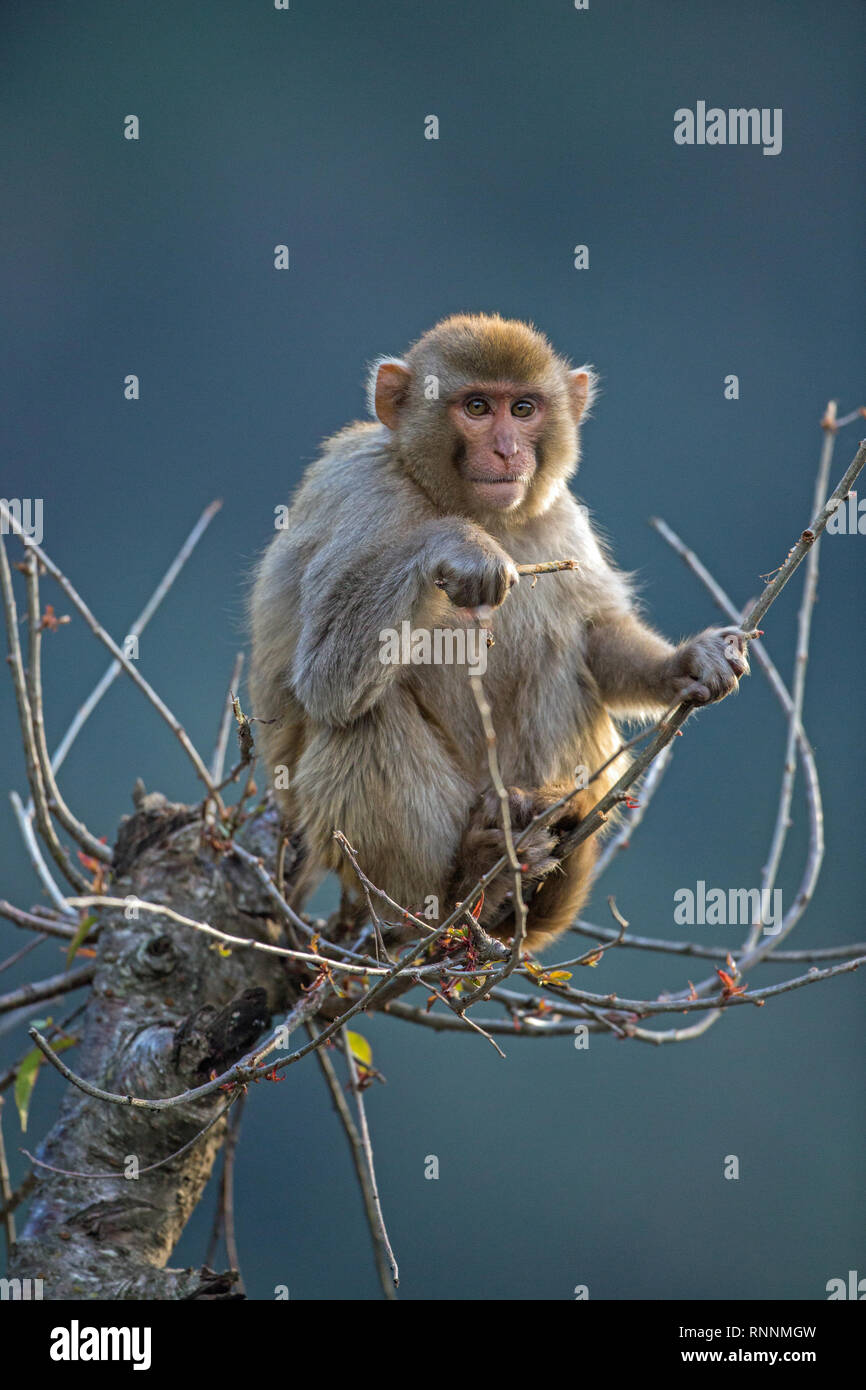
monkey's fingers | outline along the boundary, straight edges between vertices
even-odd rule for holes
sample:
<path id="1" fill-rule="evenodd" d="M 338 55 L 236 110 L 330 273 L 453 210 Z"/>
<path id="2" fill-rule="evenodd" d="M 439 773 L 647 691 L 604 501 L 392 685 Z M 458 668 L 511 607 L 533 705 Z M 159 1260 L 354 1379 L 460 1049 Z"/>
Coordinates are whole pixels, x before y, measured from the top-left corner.
<path id="1" fill-rule="evenodd" d="M 690 703 L 698 705 L 702 705 L 712 702 L 713 698 L 708 687 L 701 682 L 690 681 L 678 689 L 678 699 L 680 703 Z"/>

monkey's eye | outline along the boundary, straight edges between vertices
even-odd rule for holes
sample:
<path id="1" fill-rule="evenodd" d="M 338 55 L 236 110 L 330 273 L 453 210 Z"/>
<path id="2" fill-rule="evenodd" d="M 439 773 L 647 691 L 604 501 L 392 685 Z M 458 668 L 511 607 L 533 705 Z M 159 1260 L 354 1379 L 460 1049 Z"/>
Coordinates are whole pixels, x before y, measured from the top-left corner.
<path id="1" fill-rule="evenodd" d="M 536 407 L 533 401 L 524 399 L 516 402 L 512 405 L 511 411 L 512 415 L 518 418 L 528 418 L 535 413 Z"/>
<path id="2" fill-rule="evenodd" d="M 478 418 L 488 413 L 490 408 L 485 398 L 481 397 L 474 397 L 468 399 L 464 404 L 464 408 L 467 414 L 473 417 Z"/>

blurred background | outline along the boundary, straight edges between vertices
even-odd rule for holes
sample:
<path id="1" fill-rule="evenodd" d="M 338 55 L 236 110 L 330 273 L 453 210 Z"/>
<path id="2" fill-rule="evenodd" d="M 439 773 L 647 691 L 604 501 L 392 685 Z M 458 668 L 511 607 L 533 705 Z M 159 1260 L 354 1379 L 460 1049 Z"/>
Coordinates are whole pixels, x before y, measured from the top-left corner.
<path id="1" fill-rule="evenodd" d="M 44 545 L 119 640 L 204 506 L 218 496 L 225 505 L 140 644 L 140 668 L 209 755 L 236 649 L 243 645 L 246 579 L 283 503 L 324 435 L 364 413 L 364 367 L 376 354 L 398 352 L 445 313 L 489 310 L 531 319 L 573 360 L 595 362 L 603 383 L 576 484 L 626 567 L 637 570 L 651 618 L 673 639 L 718 620 L 710 600 L 646 522 L 660 514 L 693 546 L 739 603 L 755 595 L 808 521 L 827 398 L 846 412 L 866 402 L 863 283 L 864 7 L 855 0 L 704 4 L 596 0 L 582 13 L 567 0 L 440 0 L 437 4 L 232 3 L 75 6 L 7 0 L 1 11 L 4 341 L 1 494 L 44 498 Z M 362 1024 L 387 1083 L 367 1093 L 382 1197 L 407 1299 L 569 1299 L 585 1283 L 592 1299 L 823 1299 L 828 1279 L 866 1268 L 862 1190 L 864 1143 L 863 980 L 851 974 L 730 1015 L 692 1045 L 656 1048 L 593 1036 L 587 1053 L 564 1039 L 510 1041 L 504 1063 L 481 1037 L 440 1036 L 380 1017 Z M 738 696 L 690 723 L 647 820 L 596 892 L 586 916 L 606 925 L 609 891 L 637 933 L 688 937 L 673 921 L 674 892 L 685 885 L 756 886 L 772 834 L 785 741 L 782 713 L 758 672 Z M 250 1297 L 378 1298 L 355 1173 L 316 1065 L 307 1063 L 249 1097 L 237 1167 L 236 1214 L 241 1261 Z M 789 946 L 863 941 L 864 535 L 826 538 L 804 716 L 823 782 L 828 850 L 815 900 Z M 69 801 L 94 832 L 112 837 L 136 776 L 175 799 L 194 799 L 197 783 L 179 746 L 130 682 L 118 681 L 72 751 L 60 780 Z M 674 110 L 706 104 L 783 109 L 783 149 L 675 146 Z M 46 709 L 52 747 L 107 662 L 77 619 L 46 639 Z M 694 967 L 662 956 L 609 952 L 587 987 L 643 997 L 684 986 Z M 27 1170 L 18 1145 L 36 1143 L 51 1124 L 64 1083 L 42 1069 L 24 1141 L 9 1096 L 4 1118 L 14 1182 Z M 5 796 L 0 800 L 1 894 L 23 907 L 41 898 Z M 766 619 L 767 647 L 789 679 L 802 571 Z M 9 679 L 0 686 L 5 745 L 3 787 L 26 788 Z M 790 905 L 807 845 L 801 783 L 780 882 Z M 201 1262 L 215 1202 L 213 1182 L 170 1263 Z M 2 977 L 3 989 L 63 968 L 51 941 Z M 0 1070 L 26 1045 L 26 1018 L 0 1033 Z M 857 424 L 838 437 L 834 483 L 856 451 Z M 694 928 L 700 940 L 738 944 L 737 928 Z M 26 941 L 0 922 L 0 960 Z M 800 972 L 759 966 L 753 984 Z M 290 246 L 291 269 L 274 270 L 276 244 Z M 123 399 L 128 373 L 140 376 L 140 401 Z M 739 1156 L 740 1180 L 723 1179 L 725 1155 Z M 123 138 L 126 115 L 140 117 L 140 140 Z M 589 246 L 589 269 L 573 268 L 575 245 Z M 739 400 L 723 398 L 726 375 L 739 376 Z M 441 1177 L 424 1180 L 425 1156 L 436 1154 Z M 428 115 L 440 118 L 439 140 L 423 138 Z M 69 611 L 47 581 L 43 598 Z"/>

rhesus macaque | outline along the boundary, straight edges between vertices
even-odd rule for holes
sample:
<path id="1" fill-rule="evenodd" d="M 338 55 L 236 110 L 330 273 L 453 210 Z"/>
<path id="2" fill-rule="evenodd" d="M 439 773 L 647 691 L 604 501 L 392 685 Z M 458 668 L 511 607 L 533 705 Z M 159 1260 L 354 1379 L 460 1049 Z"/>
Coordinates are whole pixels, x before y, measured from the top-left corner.
<path id="1" fill-rule="evenodd" d="M 515 834 L 573 785 L 577 766 L 595 772 L 621 744 L 613 716 L 648 718 L 684 698 L 700 704 L 726 697 L 749 667 L 737 629 L 710 629 L 674 647 L 639 620 L 628 578 L 613 566 L 567 485 L 579 461 L 579 425 L 594 396 L 595 376 L 587 367 L 572 369 L 531 326 L 496 316 L 455 316 L 438 323 L 402 359 L 382 358 L 373 367 L 368 398 L 376 422 L 351 424 L 327 441 L 293 499 L 287 528 L 279 531 L 260 563 L 252 596 L 251 713 L 261 720 L 256 737 L 288 825 L 302 833 L 309 871 L 294 901 L 311 887 L 310 875 L 336 870 L 350 899 L 359 900 L 356 876 L 332 838 L 335 828 L 344 832 L 369 880 L 415 912 L 434 899 L 443 918 L 503 851 L 500 805 L 491 785 L 482 727 L 465 665 L 401 664 L 380 660 L 384 630 L 453 629 L 488 621 L 494 637 L 484 678 Z M 574 920 L 590 888 L 597 839 L 585 840 L 560 868 L 552 857 L 557 842 L 611 786 L 627 765 L 620 758 L 588 788 L 577 793 L 550 826 L 535 829 L 519 851 L 527 882 L 527 948 L 541 948 Z M 488 888 L 480 920 L 505 941 L 514 934 L 508 871 Z M 517 564 L 576 558 L 579 568 L 520 582 Z"/>

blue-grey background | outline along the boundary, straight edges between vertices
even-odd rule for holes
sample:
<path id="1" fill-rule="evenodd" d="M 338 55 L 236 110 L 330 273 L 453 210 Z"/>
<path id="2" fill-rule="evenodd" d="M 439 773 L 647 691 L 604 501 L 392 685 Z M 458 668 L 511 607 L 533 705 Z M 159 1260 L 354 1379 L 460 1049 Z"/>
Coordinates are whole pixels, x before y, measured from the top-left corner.
<path id="1" fill-rule="evenodd" d="M 324 435 L 362 413 L 364 365 L 379 352 L 397 352 L 444 313 L 478 309 L 534 319 L 562 351 L 601 370 L 604 391 L 585 433 L 579 489 L 611 536 L 620 562 L 639 571 L 652 618 L 674 638 L 717 619 L 710 601 L 645 522 L 657 512 L 679 530 L 741 602 L 755 594 L 808 520 L 826 399 L 849 411 L 864 401 L 862 3 L 595 1 L 581 14 L 567 0 L 305 3 L 279 13 L 268 1 L 74 5 L 6 0 L 0 20 L 5 204 L 2 495 L 45 497 L 45 546 L 120 638 L 204 504 L 219 495 L 226 505 L 141 643 L 141 668 L 207 751 L 243 625 L 244 580 L 282 502 Z M 567 1299 L 584 1282 L 593 1298 L 823 1298 L 827 1279 L 866 1267 L 863 1220 L 863 980 L 849 975 L 756 1010 L 738 1009 L 692 1046 L 656 1048 L 593 1037 L 588 1054 L 566 1039 L 511 1042 L 506 1063 L 480 1038 L 453 1039 L 378 1018 L 363 1025 L 388 1084 L 368 1092 L 381 1190 L 407 1299 Z M 684 885 L 756 885 L 772 828 L 784 742 L 781 714 L 759 674 L 738 696 L 691 723 L 647 822 L 605 883 L 636 930 L 674 937 L 673 892 Z M 237 1239 L 251 1297 L 378 1297 L 351 1161 L 313 1063 L 251 1095 L 238 1165 Z M 829 849 L 816 898 L 792 945 L 863 939 L 863 537 L 832 537 L 825 545 L 805 715 L 823 779 Z M 175 798 L 194 797 L 196 781 L 177 743 L 132 686 L 119 681 L 75 748 L 61 779 L 68 798 L 94 831 L 111 836 L 137 776 Z M 784 108 L 783 151 L 675 146 L 672 113 L 701 99 L 710 105 Z M 77 620 L 46 641 L 48 733 L 54 743 L 106 661 Z M 650 996 L 693 975 L 687 963 L 609 953 L 589 986 Z M 25 906 L 39 897 L 4 796 L 2 894 Z M 800 576 L 766 619 L 768 648 L 790 673 Z M 9 682 L 1 688 L 7 786 L 25 787 Z M 799 787 L 781 882 L 789 902 L 804 860 L 804 808 Z M 212 1187 L 171 1262 L 200 1262 L 211 1218 Z M 46 1132 L 60 1095 L 59 1078 L 40 1076 L 28 1140 Z M 2 977 L 3 988 L 62 966 L 52 943 Z M 4 1111 L 14 1177 L 25 1172 L 14 1108 Z M 856 449 L 856 425 L 837 441 L 836 477 Z M 25 1040 L 23 1023 L 0 1039 L 7 1064 Z M 123 377 L 140 375 L 141 401 L 123 400 Z M 291 270 L 273 269 L 274 245 L 290 245 Z M 575 244 L 590 245 L 590 270 L 572 268 Z M 723 399 L 725 374 L 740 376 L 740 401 Z M 127 113 L 142 121 L 137 144 L 122 138 Z M 1 958 L 24 941 L 3 923 Z M 740 1156 L 740 1181 L 723 1180 L 727 1154 Z M 427 114 L 441 119 L 439 142 L 422 138 Z M 440 1181 L 423 1178 L 428 1154 L 440 1157 Z M 600 888 L 588 916 L 609 921 Z"/>

